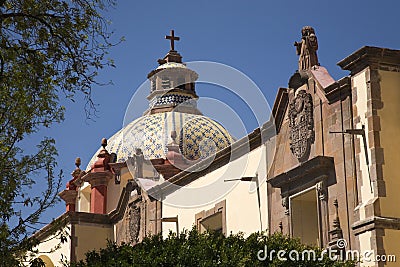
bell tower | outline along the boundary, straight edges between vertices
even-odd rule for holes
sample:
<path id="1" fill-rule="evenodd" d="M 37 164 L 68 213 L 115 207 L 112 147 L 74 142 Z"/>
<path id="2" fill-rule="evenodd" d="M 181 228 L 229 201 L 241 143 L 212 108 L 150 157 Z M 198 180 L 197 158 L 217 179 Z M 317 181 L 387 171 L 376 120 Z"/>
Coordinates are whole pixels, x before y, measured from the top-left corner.
<path id="1" fill-rule="evenodd" d="M 197 101 L 198 97 L 195 91 L 195 82 L 198 78 L 198 74 L 194 71 L 188 68 L 182 61 L 182 56 L 175 49 L 175 41 L 179 41 L 181 39 L 174 35 L 174 30 L 171 30 L 171 34 L 164 37 L 170 41 L 170 49 L 164 58 L 158 60 L 159 66 L 148 74 L 148 78 L 151 84 L 150 93 L 147 98 L 149 101 L 149 108 L 145 111 L 144 115 L 174 111 L 201 115 L 201 112 L 197 108 Z"/>

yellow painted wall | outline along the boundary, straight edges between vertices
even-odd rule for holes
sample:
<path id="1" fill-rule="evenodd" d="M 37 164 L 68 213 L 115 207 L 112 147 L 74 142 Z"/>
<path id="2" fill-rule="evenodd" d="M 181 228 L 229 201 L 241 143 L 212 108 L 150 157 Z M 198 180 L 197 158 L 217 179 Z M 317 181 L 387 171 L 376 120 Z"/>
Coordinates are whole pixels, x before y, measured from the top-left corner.
<path id="1" fill-rule="evenodd" d="M 114 210 L 117 206 L 123 189 L 126 185 L 128 180 L 133 178 L 128 168 L 123 168 L 121 171 L 121 179 L 120 184 L 115 184 L 115 179 L 113 178 L 108 182 L 107 191 L 107 203 L 106 212 L 109 213 Z"/>
<path id="2" fill-rule="evenodd" d="M 113 236 L 113 231 L 111 227 L 106 227 L 99 225 L 81 224 L 79 225 L 75 225 L 75 234 L 78 238 L 77 237 L 76 257 L 78 261 L 85 258 L 85 253 L 89 251 L 106 247 L 107 243 L 107 239 L 112 240 Z"/>
<path id="3" fill-rule="evenodd" d="M 381 79 L 381 95 L 383 103 L 383 108 L 377 112 L 380 118 L 381 126 L 380 139 L 381 137 L 381 146 L 384 151 L 384 157 L 383 174 L 386 187 L 386 194 L 387 196 L 381 199 L 381 208 L 382 216 L 395 217 L 400 217 L 400 211 L 399 206 L 400 200 L 400 196 L 399 192 L 400 188 L 400 179 L 399 168 L 398 168 L 400 160 L 400 73 L 396 72 L 381 71 L 379 72 Z"/>
<path id="4" fill-rule="evenodd" d="M 380 71 L 381 85 L 381 95 L 383 103 L 383 108 L 378 111 L 381 124 L 381 130 L 380 134 L 381 140 L 381 146 L 384 152 L 384 158 L 383 173 L 386 189 L 386 197 L 380 198 L 382 216 L 389 217 L 400 217 L 400 208 L 399 210 L 400 196 L 399 192 L 400 186 L 400 176 L 398 167 L 400 160 L 400 77 L 400 73 L 396 72 Z M 387 254 L 396 254 L 400 260 L 400 231 L 386 229 L 384 239 L 384 248 Z M 394 262 L 387 266 L 397 266 Z"/>
<path id="5" fill-rule="evenodd" d="M 400 240 L 400 232 L 399 230 L 385 229 L 384 244 L 384 246 L 385 252 L 387 259 L 389 255 L 394 255 L 396 258 L 396 262 L 392 261 L 392 262 L 387 261 L 387 266 L 399 266 L 400 258 L 400 248 L 399 244 Z"/>

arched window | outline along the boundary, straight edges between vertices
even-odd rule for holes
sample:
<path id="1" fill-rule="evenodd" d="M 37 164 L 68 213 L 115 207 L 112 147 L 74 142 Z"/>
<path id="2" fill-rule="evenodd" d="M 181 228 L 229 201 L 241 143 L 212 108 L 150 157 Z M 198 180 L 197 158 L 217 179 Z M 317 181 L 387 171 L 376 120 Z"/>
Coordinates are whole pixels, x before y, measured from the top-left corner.
<path id="1" fill-rule="evenodd" d="M 82 188 L 79 193 L 79 201 L 78 199 L 79 206 L 79 210 L 77 211 L 84 212 L 90 212 L 90 203 L 91 191 L 91 187 L 89 186 L 85 186 L 87 187 Z"/>
<path id="2" fill-rule="evenodd" d="M 54 267 L 54 264 L 53 263 L 49 257 L 45 255 L 41 255 L 40 257 L 39 255 L 39 259 L 41 259 L 44 263 L 46 267 Z"/>

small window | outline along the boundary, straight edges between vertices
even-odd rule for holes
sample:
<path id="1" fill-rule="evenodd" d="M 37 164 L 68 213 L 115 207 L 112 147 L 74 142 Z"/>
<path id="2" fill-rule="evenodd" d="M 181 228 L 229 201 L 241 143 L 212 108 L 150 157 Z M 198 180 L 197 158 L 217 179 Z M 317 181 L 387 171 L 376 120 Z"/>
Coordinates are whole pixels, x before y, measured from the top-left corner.
<path id="1" fill-rule="evenodd" d="M 311 245 L 319 245 L 319 223 L 317 194 L 315 190 L 309 190 L 309 191 L 298 195 L 291 198 L 290 206 L 291 212 L 292 229 L 292 233 L 294 237 L 298 237 L 303 243 Z"/>
<path id="2" fill-rule="evenodd" d="M 156 79 L 152 79 L 151 82 L 151 91 L 155 91 L 156 89 Z"/>
<path id="3" fill-rule="evenodd" d="M 209 231 L 223 232 L 222 227 L 223 229 L 222 220 L 222 212 L 218 212 L 214 214 L 213 215 L 201 220 L 199 223 L 199 231 L 203 233 L 204 232 L 208 230 Z"/>
<path id="4" fill-rule="evenodd" d="M 163 77 L 162 80 L 162 87 L 163 89 L 167 89 L 171 88 L 171 82 L 169 78 L 167 77 Z"/>
<path id="5" fill-rule="evenodd" d="M 214 231 L 219 232 L 226 235 L 227 230 L 226 229 L 226 201 L 224 200 L 215 205 L 215 207 L 211 209 L 206 211 L 204 210 L 201 212 L 195 215 L 196 225 L 197 229 L 202 233 L 208 230 L 210 231 Z"/>

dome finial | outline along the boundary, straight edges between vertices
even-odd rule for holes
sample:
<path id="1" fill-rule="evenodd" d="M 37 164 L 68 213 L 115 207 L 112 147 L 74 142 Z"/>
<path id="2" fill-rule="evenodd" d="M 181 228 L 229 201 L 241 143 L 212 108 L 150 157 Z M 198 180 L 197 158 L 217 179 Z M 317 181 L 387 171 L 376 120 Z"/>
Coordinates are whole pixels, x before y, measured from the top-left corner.
<path id="1" fill-rule="evenodd" d="M 107 139 L 106 138 L 102 138 L 101 145 L 103 148 L 104 150 L 106 148 L 107 144 Z"/>
<path id="2" fill-rule="evenodd" d="M 80 164 L 81 166 L 81 161 L 80 157 L 77 157 L 75 160 L 75 165 L 79 170 Z"/>

